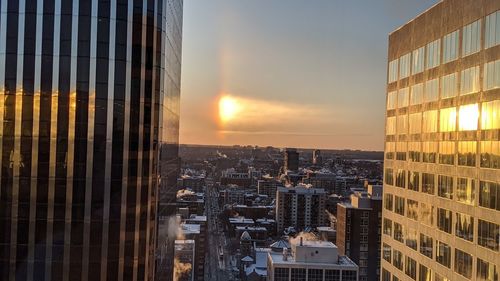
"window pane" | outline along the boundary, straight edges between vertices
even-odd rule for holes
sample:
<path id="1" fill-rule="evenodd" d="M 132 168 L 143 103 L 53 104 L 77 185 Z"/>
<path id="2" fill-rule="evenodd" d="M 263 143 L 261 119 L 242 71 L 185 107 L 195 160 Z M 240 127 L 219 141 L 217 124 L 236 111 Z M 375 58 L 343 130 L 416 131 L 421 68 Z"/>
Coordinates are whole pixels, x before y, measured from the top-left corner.
<path id="1" fill-rule="evenodd" d="M 398 78 L 398 61 L 397 59 L 392 61 L 389 64 L 389 73 L 388 75 L 389 83 L 396 81 Z"/>
<path id="2" fill-rule="evenodd" d="M 412 58 L 412 74 L 414 74 L 422 72 L 424 67 L 424 57 L 425 47 L 421 47 L 413 51 Z"/>
<path id="3" fill-rule="evenodd" d="M 453 199 L 453 177 L 449 176 L 439 175 L 438 178 L 438 196 L 449 199 Z"/>
<path id="4" fill-rule="evenodd" d="M 421 143 L 419 142 L 411 142 L 409 143 L 408 144 L 408 148 L 409 160 L 413 162 L 420 162 L 421 160 Z M 411 129 L 411 126 L 410 127 Z"/>
<path id="5" fill-rule="evenodd" d="M 428 44 L 427 45 L 427 52 L 426 65 L 426 69 L 429 69 L 438 66 L 440 63 L 440 43 L 441 41 L 442 40 L 438 39 Z"/>
<path id="6" fill-rule="evenodd" d="M 458 249 L 455 249 L 455 261 L 454 266 L 455 272 L 456 272 L 464 276 L 469 279 L 472 277 L 472 264 L 473 260 L 472 256 Z"/>
<path id="7" fill-rule="evenodd" d="M 457 108 L 453 107 L 451 108 L 441 109 L 440 112 L 440 132 L 452 132 L 456 130 L 456 109 Z"/>
<path id="8" fill-rule="evenodd" d="M 496 169 L 500 169 L 500 141 L 482 141 L 481 144 L 481 156 L 480 154 L 481 167 L 488 168 Z"/>
<path id="9" fill-rule="evenodd" d="M 408 77 L 410 73 L 410 57 L 411 53 L 407 53 L 409 54 L 403 55 L 400 59 L 399 69 L 399 73 L 400 79 L 402 79 Z"/>
<path id="10" fill-rule="evenodd" d="M 387 119 L 386 130 L 386 134 L 389 135 L 395 135 L 396 131 L 396 117 L 394 116 L 392 117 L 388 117 Z"/>
<path id="11" fill-rule="evenodd" d="M 422 192 L 434 195 L 435 182 L 435 178 L 434 174 L 423 173 L 422 176 Z"/>
<path id="12" fill-rule="evenodd" d="M 470 205 L 474 205 L 475 195 L 475 183 L 474 179 L 468 178 L 458 178 L 457 181 L 456 195 L 457 201 Z"/>
<path id="13" fill-rule="evenodd" d="M 485 48 L 493 47 L 494 46 L 498 44 L 500 44 L 500 11 L 496 11 L 486 17 L 485 32 Z"/>
<path id="14" fill-rule="evenodd" d="M 395 109 L 396 108 L 397 92 L 395 91 L 388 93 L 387 102 L 387 110 Z"/>
<path id="15" fill-rule="evenodd" d="M 449 268 L 450 268 L 451 262 L 451 250 L 450 246 L 445 243 L 438 241 L 437 240 L 436 247 L 436 261 L 445 266 Z"/>
<path id="16" fill-rule="evenodd" d="M 443 141 L 439 143 L 439 163 L 441 164 L 454 165 L 455 163 L 455 143 L 450 141 Z"/>
<path id="17" fill-rule="evenodd" d="M 469 241 L 473 241 L 474 219 L 474 218 L 468 215 L 464 214 L 457 213 L 456 215 L 455 228 L 455 232 L 456 236 Z"/>
<path id="18" fill-rule="evenodd" d="M 474 93 L 479 91 L 479 66 L 475 66 L 464 70 L 461 73 L 460 95 L 464 95 Z"/>
<path id="19" fill-rule="evenodd" d="M 414 113 L 409 115 L 409 128 L 410 134 L 419 134 L 421 133 L 422 117 L 422 113 L 420 112 L 416 113 Z"/>
<path id="20" fill-rule="evenodd" d="M 484 69 L 484 84 L 483 86 L 484 90 L 488 90 L 498 88 L 500 87 L 500 60 L 496 60 L 496 61 L 489 62 L 485 64 Z"/>
<path id="21" fill-rule="evenodd" d="M 421 104 L 423 100 L 423 83 L 419 83 L 412 86 L 411 87 L 411 94 L 410 105 L 414 105 Z"/>
<path id="22" fill-rule="evenodd" d="M 469 166 L 474 167 L 476 163 L 477 146 L 477 142 L 473 141 L 461 141 L 463 142 L 458 142 L 458 165 L 465 166 Z"/>
<path id="23" fill-rule="evenodd" d="M 420 219 L 422 223 L 429 226 L 433 226 L 433 220 L 434 208 L 432 205 L 420 202 Z"/>
<path id="24" fill-rule="evenodd" d="M 479 108 L 478 104 L 470 104 L 468 105 L 460 106 L 459 113 L 459 131 L 477 130 L 478 126 L 479 114 Z"/>
<path id="25" fill-rule="evenodd" d="M 495 251 L 499 251 L 499 241 L 500 229 L 499 225 L 479 219 L 478 222 L 478 243 L 479 245 Z"/>
<path id="26" fill-rule="evenodd" d="M 432 259 L 433 257 L 433 239 L 430 237 L 423 234 L 420 234 L 420 253 Z"/>
<path id="27" fill-rule="evenodd" d="M 498 281 L 499 276 L 498 275 L 497 267 L 494 263 L 490 263 L 481 259 L 477 258 L 477 271 L 476 280 L 479 281 Z"/>
<path id="28" fill-rule="evenodd" d="M 463 56 L 470 55 L 470 54 L 478 52 L 480 50 L 481 24 L 481 20 L 478 20 L 466 26 L 463 29 L 463 35 L 462 48 Z"/>
<path id="29" fill-rule="evenodd" d="M 439 82 L 438 78 L 430 80 L 429 80 L 425 82 L 425 90 L 424 101 L 427 102 L 436 101 L 438 100 L 439 86 Z"/>
<path id="30" fill-rule="evenodd" d="M 481 121 L 481 129 L 485 130 L 492 129 L 500 129 L 500 100 L 497 100 L 489 102 L 485 102 L 482 104 Z"/>
<path id="31" fill-rule="evenodd" d="M 408 87 L 406 88 L 400 89 L 398 93 L 398 106 L 399 108 L 406 107 L 409 105 L 409 89 Z"/>
<path id="32" fill-rule="evenodd" d="M 459 30 L 452 32 L 444 36 L 443 41 L 443 63 L 446 63 L 454 60 L 458 58 L 458 48 Z"/>
<path id="33" fill-rule="evenodd" d="M 422 158 L 423 162 L 431 163 L 435 163 L 436 161 L 436 157 L 438 149 L 438 147 L 437 142 L 423 142 L 422 145 Z"/>
<path id="34" fill-rule="evenodd" d="M 479 206 L 480 206 L 500 211 L 500 183 L 481 181 L 480 183 L 479 202 Z"/>
<path id="35" fill-rule="evenodd" d="M 423 120 L 422 125 L 423 123 L 422 129 L 424 133 L 428 133 L 437 132 L 438 116 L 438 111 L 436 110 L 429 110 L 431 111 L 427 111 L 423 112 Z"/>
<path id="36" fill-rule="evenodd" d="M 442 87 L 441 98 L 443 99 L 457 96 L 457 91 L 458 93 L 457 86 L 457 73 L 453 73 L 442 77 L 441 80 Z"/>
<path id="37" fill-rule="evenodd" d="M 452 229 L 452 212 L 448 210 L 440 208 L 438 208 L 437 211 L 437 225 L 439 230 L 449 233 L 451 233 Z"/>

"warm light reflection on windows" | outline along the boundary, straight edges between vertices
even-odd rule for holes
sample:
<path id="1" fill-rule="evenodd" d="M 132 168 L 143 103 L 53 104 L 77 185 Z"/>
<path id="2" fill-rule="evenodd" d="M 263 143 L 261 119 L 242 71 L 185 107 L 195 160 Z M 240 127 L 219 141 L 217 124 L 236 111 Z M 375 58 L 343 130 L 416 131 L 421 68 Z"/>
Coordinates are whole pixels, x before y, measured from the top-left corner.
<path id="1" fill-rule="evenodd" d="M 479 91 L 479 66 L 475 66 L 464 70 L 461 73 L 460 95 L 464 95 L 474 93 Z"/>
<path id="2" fill-rule="evenodd" d="M 438 121 L 437 123 L 438 117 L 437 119 L 438 113 L 438 111 L 436 110 L 430 110 L 432 111 L 427 111 L 423 112 L 423 131 L 424 133 L 428 133 L 437 132 L 437 127 Z"/>
<path id="3" fill-rule="evenodd" d="M 396 118 L 394 115 L 393 117 L 389 117 L 387 118 L 386 129 L 386 134 L 389 135 L 395 135 L 396 131 Z"/>
<path id="4" fill-rule="evenodd" d="M 410 105 L 414 105 L 421 104 L 423 100 L 423 83 L 418 83 L 420 84 L 416 84 L 411 87 L 411 92 Z"/>
<path id="5" fill-rule="evenodd" d="M 492 129 L 500 129 L 500 100 L 494 100 L 496 101 L 486 102 L 482 104 L 481 121 L 481 129 L 485 130 Z"/>
<path id="6" fill-rule="evenodd" d="M 456 130 L 456 109 L 457 108 L 453 107 L 451 108 L 441 109 L 440 112 L 440 132 L 451 132 Z"/>
<path id="7" fill-rule="evenodd" d="M 409 105 L 409 88 L 402 88 L 404 89 L 400 89 L 398 93 L 398 106 L 399 108 L 406 107 Z"/>
<path id="8" fill-rule="evenodd" d="M 460 141 L 462 142 L 458 142 L 458 165 L 463 166 L 469 166 L 474 167 L 476 162 L 477 145 L 477 141 Z"/>
<path id="9" fill-rule="evenodd" d="M 478 125 L 479 113 L 479 109 L 478 104 L 472 104 L 468 105 L 460 106 L 459 113 L 459 131 L 477 130 Z"/>
<path id="10" fill-rule="evenodd" d="M 395 109 L 396 107 L 397 96 L 397 92 L 395 91 L 391 92 L 389 92 L 387 98 L 387 110 Z"/>

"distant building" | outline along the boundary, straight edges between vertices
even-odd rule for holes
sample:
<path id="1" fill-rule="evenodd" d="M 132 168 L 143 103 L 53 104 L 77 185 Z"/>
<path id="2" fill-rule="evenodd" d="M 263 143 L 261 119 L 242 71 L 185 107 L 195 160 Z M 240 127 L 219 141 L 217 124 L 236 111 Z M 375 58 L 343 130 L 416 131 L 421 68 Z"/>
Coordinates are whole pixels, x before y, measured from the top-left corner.
<path id="1" fill-rule="evenodd" d="M 318 241 L 301 241 L 297 243 L 292 243 L 292 248 L 290 253 L 286 248 L 281 252 L 269 252 L 268 255 L 267 281 L 304 280 L 309 280 L 328 281 L 332 280 L 347 281 L 358 281 L 358 266 L 346 256 L 339 256 L 338 249 L 332 242 Z"/>
<path id="2" fill-rule="evenodd" d="M 321 150 L 317 150 L 319 149 L 315 150 L 314 149 L 313 154 L 312 161 L 313 165 L 320 166 L 323 164 L 323 158 L 321 154 Z"/>
<path id="3" fill-rule="evenodd" d="M 369 185 L 368 192 L 356 192 L 352 194 L 350 203 L 339 203 L 337 210 L 337 230 L 336 245 L 338 246 L 340 254 L 349 256 L 359 267 L 359 281 L 378 281 L 380 269 L 381 225 L 382 201 L 382 186 L 373 186 Z"/>
<path id="4" fill-rule="evenodd" d="M 194 176 L 184 175 L 177 179 L 177 185 L 178 189 L 189 189 L 195 192 L 204 192 L 204 189 L 206 185 L 205 182 L 205 177 L 203 176 Z"/>
<path id="5" fill-rule="evenodd" d="M 387 83 L 384 178 L 384 198 L 382 248 L 382 281 L 399 279 L 431 280 L 498 280 L 500 268 L 500 98 L 500 0 L 443 0 L 388 35 L 388 79 Z"/>
<path id="6" fill-rule="evenodd" d="M 223 185 L 238 185 L 236 186 L 247 188 L 245 187 L 250 187 L 252 183 L 252 180 L 249 174 L 249 173 L 236 172 L 234 169 L 229 169 L 224 171 L 223 171 L 221 176 L 220 179 L 220 184 Z"/>
<path id="7" fill-rule="evenodd" d="M 334 173 L 330 172 L 314 171 L 308 171 L 302 181 L 305 184 L 310 184 L 316 188 L 322 188 L 331 193 L 342 195 L 342 190 L 336 188 L 337 177 Z"/>
<path id="8" fill-rule="evenodd" d="M 282 186 L 282 183 L 278 180 L 272 177 L 263 177 L 263 178 L 257 181 L 258 194 L 266 195 L 270 197 L 271 198 L 276 198 L 276 191 L 278 186 Z"/>
<path id="9" fill-rule="evenodd" d="M 206 234 L 203 233 L 202 229 L 202 225 L 195 223 L 194 224 L 188 223 L 183 223 L 181 226 L 182 235 L 185 239 L 189 240 L 193 240 L 195 243 L 195 247 L 194 262 L 192 263 L 193 273 L 193 280 L 204 281 L 204 270 L 205 252 Z"/>
<path id="10" fill-rule="evenodd" d="M 194 240 L 175 240 L 174 245 L 174 259 L 175 257 L 174 265 L 173 280 L 178 281 L 195 281 L 194 276 L 195 252 L 196 245 Z"/>
<path id="11" fill-rule="evenodd" d="M 299 154 L 296 149 L 292 148 L 286 148 L 284 152 L 284 170 L 285 174 L 288 171 L 297 172 L 299 168 Z"/>
<path id="12" fill-rule="evenodd" d="M 324 189 L 312 188 L 305 185 L 299 185 L 295 187 L 278 187 L 277 191 L 276 206 L 276 214 L 277 230 L 279 234 L 281 232 L 286 228 L 291 226 L 300 231 L 309 228 L 314 228 L 320 226 L 325 226 L 327 223 L 325 208 L 326 208 L 326 199 L 327 195 Z"/>
<path id="13" fill-rule="evenodd" d="M 185 221 L 186 224 L 195 225 L 199 225 L 199 236 L 197 240 L 197 244 L 195 254 L 196 252 L 196 261 L 193 266 L 196 272 L 198 273 L 195 280 L 202 281 L 204 280 L 204 274 L 200 274 L 204 272 L 205 259 L 205 255 L 208 241 L 207 236 L 207 229 L 208 231 L 207 222 L 207 216 L 192 215 L 187 219 Z"/>

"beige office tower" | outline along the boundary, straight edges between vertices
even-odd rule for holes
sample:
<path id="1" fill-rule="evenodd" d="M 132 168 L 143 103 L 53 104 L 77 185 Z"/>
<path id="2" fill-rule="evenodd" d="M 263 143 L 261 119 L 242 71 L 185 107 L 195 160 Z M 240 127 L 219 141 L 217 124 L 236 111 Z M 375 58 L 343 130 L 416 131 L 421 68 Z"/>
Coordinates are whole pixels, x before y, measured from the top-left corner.
<path id="1" fill-rule="evenodd" d="M 390 34 L 389 39 L 384 181 L 384 196 L 383 200 L 381 280 L 499 280 L 500 260 L 499 244 L 500 206 L 500 0 L 444 0 Z"/>

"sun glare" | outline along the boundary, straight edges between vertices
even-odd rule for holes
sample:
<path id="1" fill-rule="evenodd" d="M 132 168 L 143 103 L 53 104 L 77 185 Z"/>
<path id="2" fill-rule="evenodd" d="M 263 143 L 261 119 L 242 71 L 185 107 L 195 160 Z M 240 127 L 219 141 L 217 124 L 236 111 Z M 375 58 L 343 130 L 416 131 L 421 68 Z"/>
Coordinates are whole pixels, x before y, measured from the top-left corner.
<path id="1" fill-rule="evenodd" d="M 235 118 L 237 114 L 240 109 L 240 106 L 238 102 L 233 98 L 229 96 L 224 96 L 220 98 L 219 103 L 219 116 L 222 122 L 227 122 Z"/>

